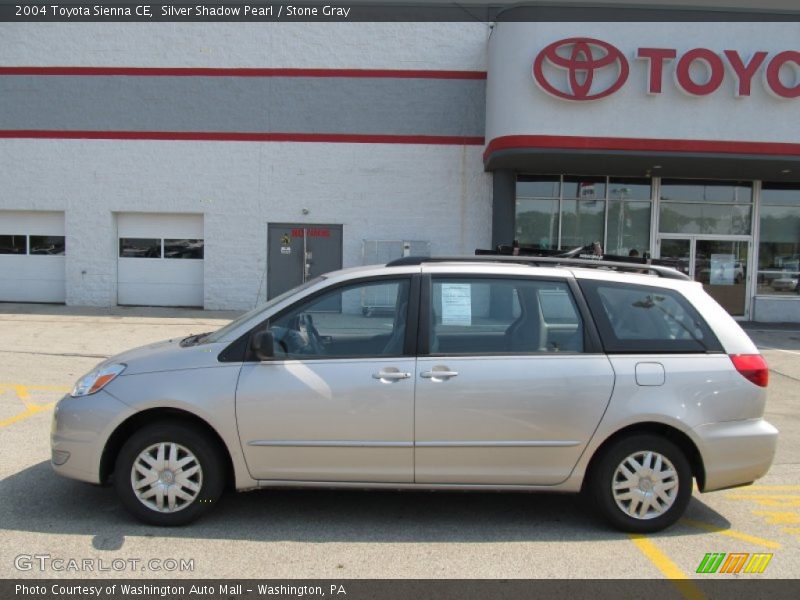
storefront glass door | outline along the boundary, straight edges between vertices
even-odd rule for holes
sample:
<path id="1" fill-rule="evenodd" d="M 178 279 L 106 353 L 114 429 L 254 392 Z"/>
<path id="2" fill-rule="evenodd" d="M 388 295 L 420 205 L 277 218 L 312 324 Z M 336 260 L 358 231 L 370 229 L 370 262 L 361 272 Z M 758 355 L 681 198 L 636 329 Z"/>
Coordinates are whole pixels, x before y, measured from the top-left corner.
<path id="1" fill-rule="evenodd" d="M 678 261 L 678 268 L 695 280 L 702 283 L 705 290 L 733 316 L 742 317 L 748 315 L 749 297 L 747 291 L 749 247 L 750 242 L 746 239 L 714 238 L 697 236 L 675 237 L 667 237 L 662 235 L 659 239 L 659 257 Z"/>

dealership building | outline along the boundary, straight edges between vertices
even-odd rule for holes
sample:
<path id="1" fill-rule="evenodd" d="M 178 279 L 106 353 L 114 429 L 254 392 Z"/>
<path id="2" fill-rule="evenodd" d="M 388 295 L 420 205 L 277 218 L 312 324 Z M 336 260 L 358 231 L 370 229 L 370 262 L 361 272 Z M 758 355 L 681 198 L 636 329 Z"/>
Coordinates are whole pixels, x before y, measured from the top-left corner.
<path id="1" fill-rule="evenodd" d="M 513 242 L 544 250 L 569 249 L 598 241 L 609 254 L 674 258 L 738 319 L 800 322 L 800 21 L 717 20 L 671 21 L 580 21 L 572 11 L 565 20 L 370 23 L 1 23 L 0 37 L 0 301 L 100 306 L 144 305 L 247 309 L 321 272 L 412 254 L 458 255 Z"/>

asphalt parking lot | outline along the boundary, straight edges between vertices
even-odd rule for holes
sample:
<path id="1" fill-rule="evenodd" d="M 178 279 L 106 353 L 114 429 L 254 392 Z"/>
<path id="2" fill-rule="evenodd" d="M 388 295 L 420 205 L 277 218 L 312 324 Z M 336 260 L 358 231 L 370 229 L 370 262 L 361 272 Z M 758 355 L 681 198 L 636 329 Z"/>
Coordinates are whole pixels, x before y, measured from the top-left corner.
<path id="1" fill-rule="evenodd" d="M 768 359 L 771 373 L 767 414 L 781 432 L 777 458 L 768 476 L 750 487 L 694 496 L 685 518 L 669 531 L 639 539 L 610 530 L 588 512 L 577 496 L 537 494 L 322 491 L 264 491 L 225 495 L 218 509 L 201 521 L 185 528 L 161 529 L 133 522 L 118 502 L 113 490 L 55 477 L 50 468 L 48 438 L 53 405 L 75 380 L 106 356 L 148 342 L 218 328 L 233 315 L 229 313 L 159 309 L 83 309 L 59 306 L 0 305 L 0 476 L 0 577 L 98 577 L 419 578 L 623 578 L 798 577 L 800 564 L 800 326 L 782 328 L 751 327 L 750 333 Z M 706 553 L 772 553 L 772 558 L 762 574 L 713 575 L 695 573 Z M 40 567 L 42 559 L 18 560 L 19 555 L 71 559 L 93 559 L 97 569 L 123 558 L 128 566 L 118 571 L 72 572 Z M 173 569 L 168 559 L 185 560 L 185 569 Z M 678 590 L 691 597 L 691 581 Z"/>

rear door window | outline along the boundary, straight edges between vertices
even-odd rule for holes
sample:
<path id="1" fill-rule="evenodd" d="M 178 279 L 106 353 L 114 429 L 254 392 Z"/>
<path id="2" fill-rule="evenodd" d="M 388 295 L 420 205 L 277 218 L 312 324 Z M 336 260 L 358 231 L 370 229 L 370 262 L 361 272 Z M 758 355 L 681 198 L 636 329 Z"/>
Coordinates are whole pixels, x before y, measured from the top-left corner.
<path id="1" fill-rule="evenodd" d="M 677 291 L 664 288 L 609 282 L 582 280 L 580 286 L 586 297 L 607 353 L 631 353 L 722 352 L 721 345 L 704 320 L 684 296 Z"/>
<path id="2" fill-rule="evenodd" d="M 448 355 L 521 354 L 555 352 L 584 352 L 582 321 L 568 285 L 562 281 L 502 278 L 469 278 L 433 277 L 432 290 L 429 341 L 430 354 Z"/>

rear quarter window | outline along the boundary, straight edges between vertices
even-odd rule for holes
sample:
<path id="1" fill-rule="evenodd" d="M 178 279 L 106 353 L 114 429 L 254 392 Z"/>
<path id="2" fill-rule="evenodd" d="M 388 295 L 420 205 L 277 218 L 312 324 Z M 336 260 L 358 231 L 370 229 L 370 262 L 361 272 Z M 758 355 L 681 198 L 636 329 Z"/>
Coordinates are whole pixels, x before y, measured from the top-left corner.
<path id="1" fill-rule="evenodd" d="M 690 353 L 723 352 L 722 346 L 700 314 L 682 294 L 672 289 L 613 282 L 582 280 L 579 284 L 586 298 L 600 334 L 604 348 L 609 353 Z"/>

